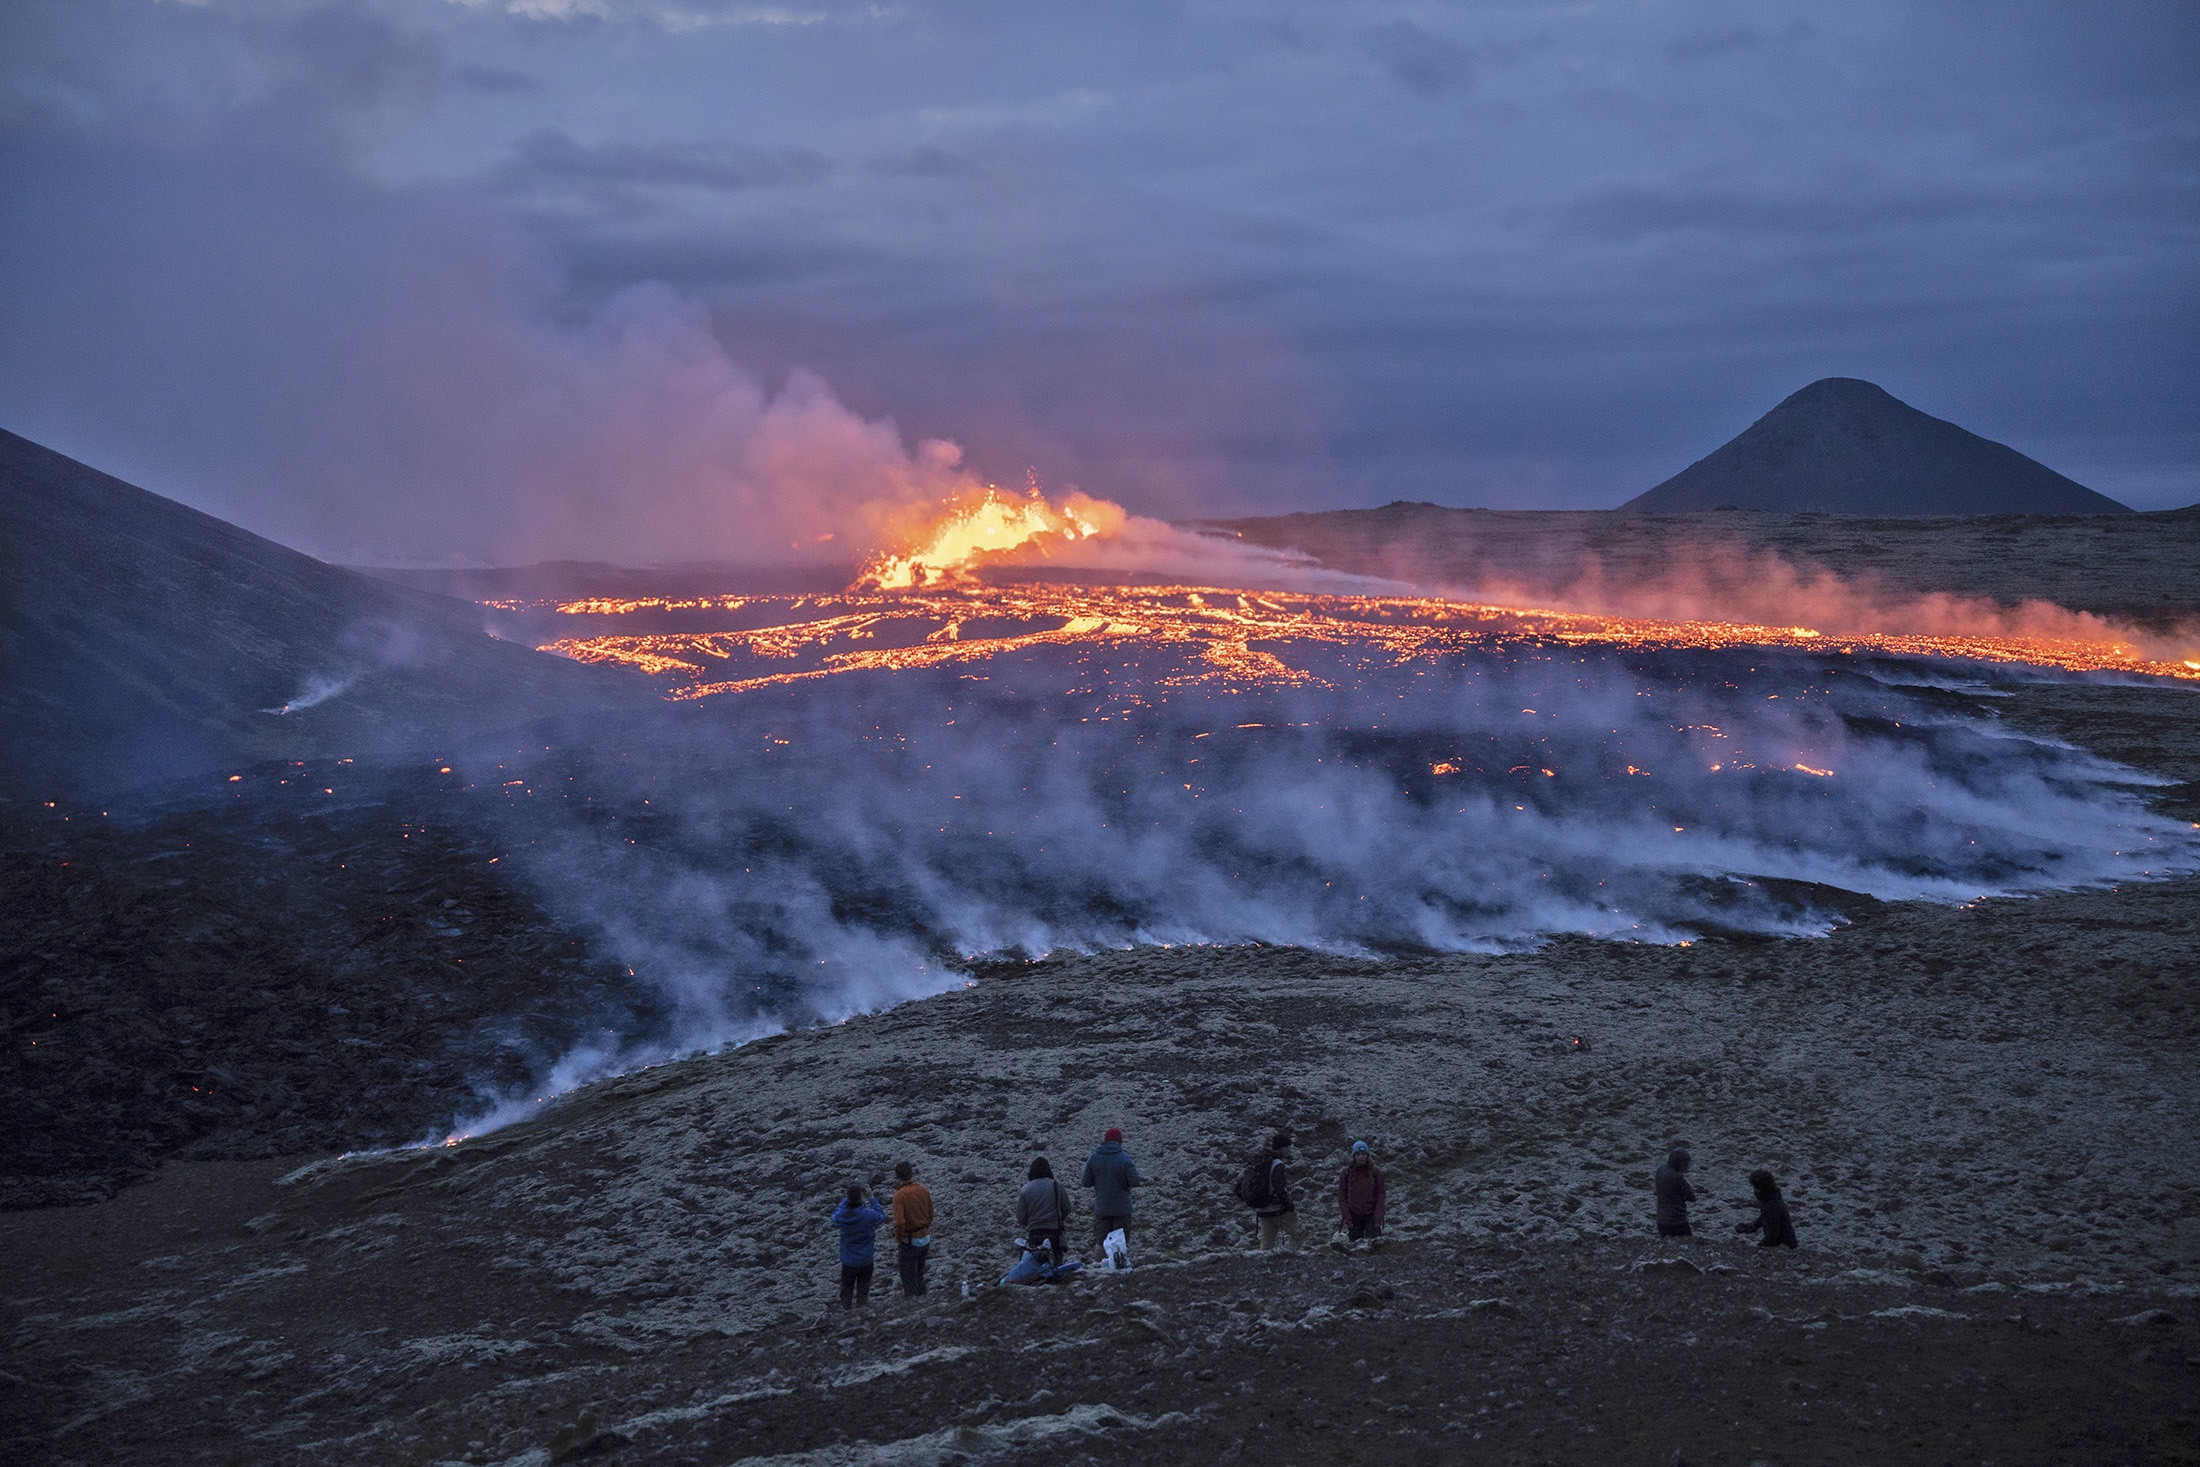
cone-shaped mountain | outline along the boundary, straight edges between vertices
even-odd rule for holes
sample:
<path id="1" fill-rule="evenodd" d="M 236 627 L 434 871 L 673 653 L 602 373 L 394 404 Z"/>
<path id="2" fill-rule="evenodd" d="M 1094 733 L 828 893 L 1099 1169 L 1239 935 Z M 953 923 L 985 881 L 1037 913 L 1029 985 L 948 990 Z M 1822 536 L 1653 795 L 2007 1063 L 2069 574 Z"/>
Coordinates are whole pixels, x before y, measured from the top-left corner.
<path id="1" fill-rule="evenodd" d="M 1620 507 L 1628 511 L 1663 513 L 1729 508 L 1790 513 L 1810 511 L 1870 515 L 2128 514 L 2130 509 L 2008 447 L 1912 408 L 1869 381 L 1828 377 L 1802 388 L 1710 455 Z"/>

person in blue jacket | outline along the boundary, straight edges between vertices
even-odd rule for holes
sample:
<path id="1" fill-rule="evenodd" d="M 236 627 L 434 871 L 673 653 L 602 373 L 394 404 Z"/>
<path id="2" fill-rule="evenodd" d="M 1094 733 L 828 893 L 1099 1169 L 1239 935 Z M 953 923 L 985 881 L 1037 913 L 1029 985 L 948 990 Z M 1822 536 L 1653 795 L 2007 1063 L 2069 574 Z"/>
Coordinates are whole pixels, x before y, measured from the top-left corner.
<path id="1" fill-rule="evenodd" d="M 870 1199 L 867 1189 L 859 1183 L 851 1183 L 829 1220 L 839 1233 L 840 1297 L 844 1310 L 867 1301 L 875 1264 L 876 1231 L 886 1221 L 887 1213 Z"/>

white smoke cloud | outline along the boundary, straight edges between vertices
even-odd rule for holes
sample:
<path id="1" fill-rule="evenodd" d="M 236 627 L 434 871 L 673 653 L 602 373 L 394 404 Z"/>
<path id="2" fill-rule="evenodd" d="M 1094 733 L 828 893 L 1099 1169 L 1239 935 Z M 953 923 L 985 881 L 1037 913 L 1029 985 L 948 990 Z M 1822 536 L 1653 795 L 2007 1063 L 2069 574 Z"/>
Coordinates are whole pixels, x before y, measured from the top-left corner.
<path id="1" fill-rule="evenodd" d="M 284 715 L 318 706 L 335 698 L 347 691 L 355 680 L 355 675 L 337 676 L 325 674 L 315 674 L 307 677 L 299 691 L 281 705 L 260 710 L 273 715 Z"/>
<path id="2" fill-rule="evenodd" d="M 962 982 L 964 959 L 1162 943 L 1273 943 L 1344 952 L 1513 950 L 1565 933 L 1661 943 L 1721 929 L 1801 936 L 1826 932 L 1859 897 L 1951 902 L 2200 870 L 2200 840 L 2188 825 L 2148 812 L 2137 790 L 2152 781 L 2077 749 L 2013 734 L 1971 706 L 1848 667 L 1789 654 L 1519 651 L 1392 666 L 1345 649 L 1311 664 L 1330 687 L 1232 694 L 1177 683 L 1174 657 L 1115 646 L 947 672 L 856 676 L 702 706 L 656 732 L 623 731 L 616 756 L 566 750 L 591 813 L 574 823 L 569 802 L 507 847 L 552 908 L 594 929 L 675 1015 L 665 1031 L 568 1072 L 594 1073 L 915 998 Z"/>

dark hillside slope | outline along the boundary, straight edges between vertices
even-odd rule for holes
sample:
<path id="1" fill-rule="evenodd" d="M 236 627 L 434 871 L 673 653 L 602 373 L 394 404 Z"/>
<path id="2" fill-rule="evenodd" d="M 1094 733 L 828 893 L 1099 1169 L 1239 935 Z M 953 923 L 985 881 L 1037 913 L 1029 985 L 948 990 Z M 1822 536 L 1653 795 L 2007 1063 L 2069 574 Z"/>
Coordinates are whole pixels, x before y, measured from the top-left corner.
<path id="1" fill-rule="evenodd" d="M 2069 479 L 2015 450 L 1918 411 L 1868 381 L 1828 377 L 1800 389 L 1715 452 L 1622 506 L 1628 512 L 1675 513 L 1721 509 L 1873 515 L 2130 514 L 2130 508 Z"/>
<path id="2" fill-rule="evenodd" d="M 630 681 L 609 670 L 583 667 L 489 638 L 477 608 L 337 568 L 140 489 L 10 433 L 0 432 L 0 793 L 36 798 L 111 791 L 151 780 L 273 758 L 382 755 L 446 747 L 470 733 L 518 724 L 578 702 L 629 696 Z"/>

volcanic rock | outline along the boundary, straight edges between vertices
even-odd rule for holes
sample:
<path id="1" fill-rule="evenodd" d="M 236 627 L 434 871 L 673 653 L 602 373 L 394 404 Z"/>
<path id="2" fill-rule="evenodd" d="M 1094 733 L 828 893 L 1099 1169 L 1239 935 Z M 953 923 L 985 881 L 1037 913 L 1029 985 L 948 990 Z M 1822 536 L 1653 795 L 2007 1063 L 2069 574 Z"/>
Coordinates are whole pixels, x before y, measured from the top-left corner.
<path id="1" fill-rule="evenodd" d="M 1873 515 L 2130 514 L 2130 508 L 2076 483 L 2017 451 L 1920 412 L 1867 381 L 1827 377 L 1802 388 L 1712 454 L 1622 506 L 1634 512 L 1669 513 L 1721 509 Z"/>
<path id="2" fill-rule="evenodd" d="M 511 876 L 479 798 L 435 768 L 372 772 L 356 764 L 283 762 L 247 768 L 238 781 L 202 776 L 210 795 L 148 807 L 0 806 L 0 1151 L 0 1209 L 97 1202 L 176 1159 L 230 1159 L 401 1144 L 443 1132 L 492 1093 L 530 1092 L 553 1058 L 586 1037 L 647 1029 L 654 1011 L 621 964 L 595 952 L 589 933 L 559 924 Z"/>
<path id="3" fill-rule="evenodd" d="M 0 763 L 0 792 L 43 798 L 123 788 L 151 779 L 277 758 L 362 755 L 451 747 L 463 734 L 522 724 L 578 700 L 596 704 L 626 697 L 633 682 L 614 670 L 584 667 L 490 638 L 478 608 L 337 568 L 140 489 L 10 433 L 0 432 Z"/>

